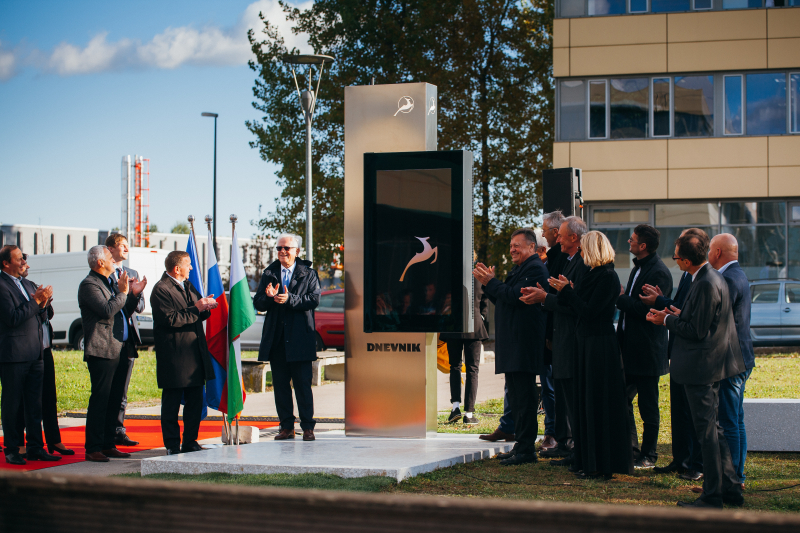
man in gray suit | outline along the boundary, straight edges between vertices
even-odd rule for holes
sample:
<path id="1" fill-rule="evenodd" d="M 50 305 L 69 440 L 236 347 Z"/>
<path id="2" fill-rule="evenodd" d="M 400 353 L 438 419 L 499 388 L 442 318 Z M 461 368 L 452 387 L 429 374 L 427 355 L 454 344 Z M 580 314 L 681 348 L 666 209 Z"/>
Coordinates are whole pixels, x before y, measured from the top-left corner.
<path id="1" fill-rule="evenodd" d="M 126 237 L 118 233 L 112 233 L 106 238 L 105 243 L 110 252 L 115 263 L 115 272 L 111 275 L 117 283 L 123 272 L 127 273 L 128 279 L 138 281 L 139 276 L 137 271 L 123 265 L 123 262 L 127 260 L 129 255 L 129 247 Z M 134 446 L 140 444 L 127 436 L 124 421 L 127 404 L 127 393 L 135 361 L 138 356 L 138 352 L 134 349 L 129 359 L 128 371 L 124 387 L 122 400 L 120 405 L 115 434 L 115 445 Z M 135 315 L 144 311 L 145 307 L 144 293 L 139 293 L 138 302 L 134 313 L 126 317 L 130 334 L 132 335 L 134 346 L 141 346 L 141 340 Z M 146 287 L 147 280 L 145 276 L 142 281 Z"/>
<path id="2" fill-rule="evenodd" d="M 91 271 L 79 286 L 78 297 L 84 332 L 84 359 L 87 363 L 91 381 L 91 393 L 87 411 L 86 434 L 86 461 L 108 462 L 109 457 L 127 457 L 131 455 L 117 450 L 114 443 L 117 418 L 129 365 L 129 360 L 135 348 L 127 317 L 134 313 L 138 304 L 138 298 L 144 288 L 144 281 L 130 281 L 124 271 L 116 282 L 113 276 L 115 264 L 111 253 L 106 246 L 93 246 L 88 253 L 88 261 Z"/>
<path id="3" fill-rule="evenodd" d="M 677 239 L 674 259 L 681 270 L 688 272 L 694 279 L 681 311 L 675 308 L 661 311 L 652 308 L 646 320 L 658 325 L 665 325 L 675 338 L 670 367 L 673 380 L 684 385 L 696 434 L 701 446 L 704 469 L 703 495 L 694 502 L 677 502 L 681 507 L 722 507 L 724 503 L 737 506 L 743 505 L 742 488 L 733 465 L 728 443 L 718 420 L 718 412 L 720 381 L 743 372 L 744 363 L 738 341 L 728 287 L 723 277 L 706 262 L 709 245 L 708 237 L 685 235 Z"/>

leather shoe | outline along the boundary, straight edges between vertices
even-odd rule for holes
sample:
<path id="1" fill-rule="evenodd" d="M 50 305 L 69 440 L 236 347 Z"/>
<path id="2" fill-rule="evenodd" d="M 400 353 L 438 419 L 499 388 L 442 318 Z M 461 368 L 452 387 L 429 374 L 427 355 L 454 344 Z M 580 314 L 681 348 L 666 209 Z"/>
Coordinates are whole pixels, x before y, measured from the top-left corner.
<path id="1" fill-rule="evenodd" d="M 115 438 L 115 445 L 122 446 L 130 447 L 137 446 L 140 442 L 131 440 L 126 434 L 122 433 L 123 434 L 117 434 Z"/>
<path id="2" fill-rule="evenodd" d="M 543 458 L 560 458 L 567 457 L 571 454 L 571 450 L 561 446 L 557 446 L 549 449 L 540 449 L 539 456 Z"/>
<path id="3" fill-rule="evenodd" d="M 677 506 L 681 507 L 698 508 L 720 508 L 723 506 L 721 505 L 718 506 L 710 504 L 701 498 L 699 498 L 693 502 L 687 502 L 681 501 L 677 502 Z"/>
<path id="4" fill-rule="evenodd" d="M 180 448 L 169 449 L 169 447 L 166 451 L 166 454 L 169 455 L 178 455 L 182 453 L 180 449 Z"/>
<path id="5" fill-rule="evenodd" d="M 284 429 L 282 428 L 279 433 L 279 434 L 274 437 L 274 440 L 280 440 L 295 439 L 295 429 Z"/>
<path id="6" fill-rule="evenodd" d="M 200 451 L 204 450 L 204 448 L 196 442 L 194 442 L 190 444 L 185 446 L 181 446 L 180 451 L 180 453 L 188 453 Z"/>
<path id="7" fill-rule="evenodd" d="M 684 474 L 680 474 L 678 477 L 685 480 L 692 481 L 700 481 L 703 477 L 703 473 L 692 470 L 687 470 Z"/>
<path id="8" fill-rule="evenodd" d="M 303 441 L 313 441 L 315 440 L 315 436 L 313 430 L 307 429 L 308 430 L 303 430 Z"/>
<path id="9" fill-rule="evenodd" d="M 26 465 L 26 460 L 18 453 L 9 453 L 5 455 L 6 463 L 14 465 Z"/>
<path id="10" fill-rule="evenodd" d="M 724 494 L 722 499 L 724 504 L 733 506 L 740 507 L 744 504 L 744 499 L 742 495 L 739 491 L 732 491 Z"/>
<path id="11" fill-rule="evenodd" d="M 27 461 L 57 461 L 61 459 L 61 456 L 52 455 L 41 449 L 38 450 L 34 452 L 28 451 L 27 456 Z"/>
<path id="12" fill-rule="evenodd" d="M 572 456 L 569 456 L 559 460 L 551 460 L 549 464 L 552 466 L 570 466 L 573 464 L 574 460 Z"/>
<path id="13" fill-rule="evenodd" d="M 63 456 L 74 455 L 76 451 L 69 449 L 65 448 L 61 448 L 57 446 L 53 446 L 47 445 L 48 453 L 53 454 L 58 454 Z"/>
<path id="14" fill-rule="evenodd" d="M 110 449 L 104 450 L 101 452 L 109 458 L 127 458 L 132 457 L 130 453 L 118 451 L 115 447 Z"/>
<path id="15" fill-rule="evenodd" d="M 674 461 L 663 467 L 655 466 L 653 469 L 654 472 L 660 474 L 666 474 L 676 472 L 680 474 L 684 473 L 687 470 L 679 464 Z"/>
<path id="16" fill-rule="evenodd" d="M 493 442 L 504 440 L 507 442 L 513 442 L 516 440 L 514 434 L 509 434 L 502 431 L 498 428 L 493 433 L 486 435 L 481 435 L 478 437 L 482 440 Z"/>
<path id="17" fill-rule="evenodd" d="M 557 448 L 558 444 L 554 437 L 550 435 L 546 435 L 543 440 L 541 444 L 539 449 L 540 453 L 544 451 L 552 449 Z"/>
<path id="18" fill-rule="evenodd" d="M 93 452 L 91 453 L 86 453 L 85 458 L 86 461 L 95 462 L 109 462 L 110 460 L 108 456 L 101 452 Z"/>
<path id="19" fill-rule="evenodd" d="M 613 478 L 613 474 L 604 474 L 600 472 L 586 473 L 581 471 L 576 473 L 575 472 L 575 476 L 580 479 L 600 479 L 609 480 Z"/>
<path id="20" fill-rule="evenodd" d="M 536 463 L 538 459 L 536 453 L 530 452 L 532 453 L 516 453 L 511 457 L 500 461 L 500 465 L 505 466 L 511 466 L 529 463 Z"/>

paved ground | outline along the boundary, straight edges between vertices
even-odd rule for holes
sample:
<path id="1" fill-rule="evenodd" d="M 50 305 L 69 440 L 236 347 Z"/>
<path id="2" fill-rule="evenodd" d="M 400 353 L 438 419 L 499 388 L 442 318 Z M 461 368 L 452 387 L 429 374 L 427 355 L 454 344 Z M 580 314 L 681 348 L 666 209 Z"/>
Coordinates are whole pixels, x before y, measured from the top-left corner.
<path id="1" fill-rule="evenodd" d="M 125 473 L 139 472 L 141 459 L 151 457 L 164 455 L 164 448 L 134 453 L 130 459 L 114 459 L 107 463 L 94 463 L 86 462 L 54 467 L 46 470 L 49 473 L 56 473 L 106 476 Z M 344 418 L 344 382 L 334 382 L 313 388 L 315 411 L 315 416 L 322 418 Z M 494 362 L 488 362 L 480 366 L 478 394 L 477 402 L 482 402 L 489 399 L 502 398 L 504 383 L 503 375 L 494 375 Z M 276 416 L 273 392 L 247 394 L 243 416 Z M 449 376 L 437 371 L 438 411 L 449 411 L 451 407 L 449 383 Z M 85 418 L 59 418 L 59 427 L 68 427 L 85 425 Z M 130 410 L 128 414 L 160 414 L 160 405 Z M 345 429 L 343 424 L 317 424 L 317 431 Z M 270 438 L 276 432 L 273 428 L 260 431 L 261 439 Z M 201 443 L 219 443 L 221 439 L 210 439 Z M 209 415 L 220 415 L 217 411 L 209 410 Z M 130 436 L 135 439 L 135 435 Z"/>

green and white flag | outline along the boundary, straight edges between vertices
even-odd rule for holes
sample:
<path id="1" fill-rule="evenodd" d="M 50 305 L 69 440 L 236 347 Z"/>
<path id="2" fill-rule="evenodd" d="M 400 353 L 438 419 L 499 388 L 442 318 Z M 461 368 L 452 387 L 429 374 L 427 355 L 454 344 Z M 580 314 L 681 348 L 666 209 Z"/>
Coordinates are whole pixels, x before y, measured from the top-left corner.
<path id="1" fill-rule="evenodd" d="M 256 321 L 256 316 L 254 310 L 235 229 L 234 228 L 233 237 L 230 269 L 228 331 L 230 343 L 227 382 L 227 414 L 229 422 L 233 420 L 243 411 L 245 396 L 242 373 L 240 335 Z"/>

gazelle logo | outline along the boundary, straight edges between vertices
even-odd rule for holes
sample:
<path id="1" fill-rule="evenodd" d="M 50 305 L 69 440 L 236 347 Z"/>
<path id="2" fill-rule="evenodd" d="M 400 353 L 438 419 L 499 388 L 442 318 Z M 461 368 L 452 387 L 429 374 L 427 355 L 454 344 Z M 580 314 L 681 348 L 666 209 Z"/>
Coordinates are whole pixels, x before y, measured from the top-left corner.
<path id="1" fill-rule="evenodd" d="M 428 260 L 432 255 L 434 258 L 431 264 L 435 263 L 438 258 L 438 247 L 431 248 L 428 240 L 430 237 L 419 238 L 421 237 L 414 237 L 417 239 L 423 244 L 423 251 L 416 254 L 409 262 L 403 272 L 399 281 L 403 282 L 405 274 L 410 266 L 417 263 Z"/>
<path id="2" fill-rule="evenodd" d="M 409 96 L 403 96 L 398 102 L 398 108 L 394 115 L 395 117 L 399 113 L 408 113 L 414 109 L 414 100 Z"/>
<path id="3" fill-rule="evenodd" d="M 420 345 L 419 343 L 367 343 L 367 351 L 372 352 L 372 351 L 401 352 L 421 352 Z"/>
<path id="4" fill-rule="evenodd" d="M 436 105 L 435 98 L 431 96 L 430 100 L 429 109 L 427 114 L 429 115 L 437 113 L 436 112 Z"/>

